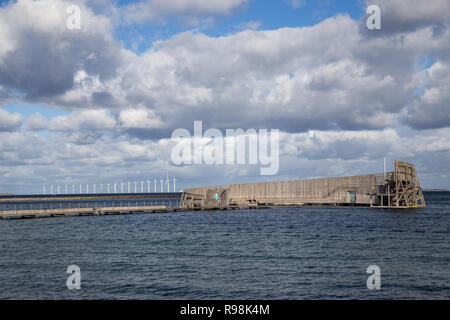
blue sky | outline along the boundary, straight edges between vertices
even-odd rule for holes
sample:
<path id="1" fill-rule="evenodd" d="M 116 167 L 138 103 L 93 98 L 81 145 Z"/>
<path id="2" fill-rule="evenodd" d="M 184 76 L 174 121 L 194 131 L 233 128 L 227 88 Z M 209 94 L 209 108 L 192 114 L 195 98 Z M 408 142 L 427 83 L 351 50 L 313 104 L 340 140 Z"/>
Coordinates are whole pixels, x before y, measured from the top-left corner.
<path id="1" fill-rule="evenodd" d="M 365 5 L 362 1 L 342 0 L 321 0 L 317 1 L 307 0 L 299 0 L 300 6 L 293 5 L 291 0 L 252 0 L 236 10 L 231 14 L 207 16 L 200 17 L 200 24 L 196 26 L 189 26 L 180 21 L 180 17 L 170 17 L 162 23 L 151 22 L 140 24 L 123 25 L 116 29 L 115 36 L 123 42 L 127 48 L 133 50 L 133 43 L 137 42 L 139 46 L 136 52 L 141 53 L 151 47 L 153 41 L 167 39 L 178 33 L 188 30 L 198 30 L 211 37 L 218 37 L 240 31 L 250 24 L 257 24 L 260 30 L 269 30 L 287 27 L 296 28 L 294 27 L 312 26 L 325 19 L 340 14 L 348 15 L 357 21 L 365 15 Z M 139 1 L 122 0 L 117 3 L 122 7 Z M 212 22 L 208 19 L 213 18 Z"/>
<path id="2" fill-rule="evenodd" d="M 66 115 L 70 114 L 70 111 L 54 108 L 49 106 L 34 104 L 12 104 L 4 106 L 4 110 L 9 112 L 13 112 L 18 113 L 24 117 L 28 117 L 33 115 L 39 113 L 49 120 L 57 116 L 62 115 Z"/>

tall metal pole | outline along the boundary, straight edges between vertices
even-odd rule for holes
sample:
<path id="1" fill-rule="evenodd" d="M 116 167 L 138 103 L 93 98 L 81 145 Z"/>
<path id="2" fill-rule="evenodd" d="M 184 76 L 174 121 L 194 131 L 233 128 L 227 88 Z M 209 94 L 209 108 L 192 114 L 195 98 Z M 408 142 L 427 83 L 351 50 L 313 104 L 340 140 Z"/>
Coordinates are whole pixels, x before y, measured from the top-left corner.
<path id="1" fill-rule="evenodd" d="M 175 194 L 176 190 L 176 180 L 174 175 L 173 180 L 173 191 Z"/>

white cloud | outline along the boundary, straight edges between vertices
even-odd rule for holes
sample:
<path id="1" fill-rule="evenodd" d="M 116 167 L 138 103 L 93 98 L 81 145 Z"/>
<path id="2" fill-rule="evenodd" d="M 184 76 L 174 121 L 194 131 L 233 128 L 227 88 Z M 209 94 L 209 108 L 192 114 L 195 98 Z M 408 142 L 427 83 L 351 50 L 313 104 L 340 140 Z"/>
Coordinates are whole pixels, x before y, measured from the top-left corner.
<path id="1" fill-rule="evenodd" d="M 57 116 L 52 119 L 49 124 L 49 130 L 56 131 L 88 131 L 107 130 L 111 130 L 115 129 L 116 121 L 113 116 L 109 114 L 107 110 L 100 109 L 98 110 L 94 109 L 90 110 L 76 111 L 69 115 L 65 115 Z"/>
<path id="2" fill-rule="evenodd" d="M 201 118 L 207 125 L 223 128 L 228 127 L 276 126 L 294 132 L 316 129 L 342 128 L 347 129 L 367 129 L 393 127 L 406 105 L 410 116 L 417 107 L 412 102 L 416 98 L 411 84 L 417 73 L 417 59 L 431 51 L 442 56 L 442 63 L 448 48 L 449 31 L 437 39 L 431 30 L 423 29 L 409 33 L 401 39 L 394 35 L 390 38 L 368 37 L 360 32 L 357 21 L 341 14 L 310 27 L 256 31 L 248 30 L 221 37 L 209 37 L 201 33 L 185 32 L 155 44 L 150 50 L 139 56 L 118 47 L 111 39 L 107 22 L 101 23 L 97 31 L 88 29 L 83 37 L 93 41 L 79 43 L 77 39 L 74 45 L 81 45 L 83 56 L 73 58 L 70 50 L 56 58 L 62 65 L 61 69 L 44 65 L 41 70 L 32 69 L 30 77 L 16 77 L 26 72 L 19 65 L 0 73 L 0 84 L 19 83 L 28 97 L 35 95 L 38 101 L 69 109 L 98 108 L 109 109 L 119 114 L 132 107 L 148 113 L 149 120 L 123 120 L 122 128 L 142 128 L 145 121 L 152 129 L 160 129 L 159 135 L 170 135 L 168 128 L 178 128 Z M 436 86 L 427 92 L 428 97 L 442 96 L 443 87 Z M 40 29 L 51 38 L 55 37 L 53 22 L 51 29 L 44 24 Z M 104 50 L 110 51 L 109 56 L 120 56 L 119 60 L 105 60 Z M 26 56 L 30 63 L 42 64 L 38 57 Z M 173 4 L 175 8 L 188 7 L 188 2 Z M 51 43 L 66 43 L 57 36 Z M 22 56 L 22 49 L 8 57 Z M 97 71 L 91 69 L 99 63 L 104 65 Z M 10 4 L 9 14 L 18 15 Z M 433 122 L 435 117 L 431 114 L 426 122 Z M 108 40 L 95 42 L 97 36 Z M 93 16 L 86 7 L 86 17 Z M 200 6 L 204 4 L 195 2 L 189 5 Z M 171 8 L 170 0 L 166 5 Z"/>
<path id="3" fill-rule="evenodd" d="M 63 0 L 42 0 L 38 1 L 20 0 L 16 3 L 11 2 L 4 7 L 0 8 L 0 39 L 2 43 L 0 51 L 0 84 L 6 88 L 22 91 L 30 99 L 34 100 L 52 97 L 58 94 L 62 94 L 73 87 L 75 74 L 80 70 L 84 70 L 87 74 L 99 77 L 103 80 L 111 78 L 122 59 L 120 46 L 113 38 L 111 34 L 112 28 L 109 20 L 105 17 L 95 15 L 81 2 L 77 2 L 81 10 L 81 30 L 68 30 L 66 21 L 68 17 L 66 10 L 69 5 L 74 3 Z"/>
<path id="4" fill-rule="evenodd" d="M 375 72 L 381 61 L 366 61 L 362 55 L 356 59 L 355 55 L 362 47 L 368 50 L 379 43 L 363 43 L 358 31 L 358 24 L 347 16 L 339 16 L 327 20 L 313 27 L 303 28 L 287 28 L 264 31 L 245 31 L 232 35 L 215 38 L 197 33 L 187 32 L 176 35 L 143 55 L 132 59 L 124 72 L 120 87 L 127 92 L 128 105 L 150 106 L 157 116 L 165 121 L 168 127 L 182 127 L 190 124 L 195 120 L 202 119 L 210 126 L 221 127 L 277 126 L 292 131 L 302 131 L 312 128 L 329 128 L 337 125 L 343 128 L 381 128 L 394 125 L 396 120 L 395 114 L 405 105 L 408 93 L 405 89 L 404 78 L 391 74 L 394 70 Z M 383 45 L 389 45 L 386 40 Z"/>
<path id="5" fill-rule="evenodd" d="M 191 187 L 195 185 L 208 185 L 212 181 L 218 184 L 257 181 L 261 181 L 258 166 L 195 166 L 173 167 L 170 164 L 171 145 L 164 139 L 159 140 L 121 139 L 111 135 L 105 135 L 86 144 L 68 140 L 65 136 L 59 135 L 44 136 L 28 132 L 0 132 L 0 191 L 5 191 L 21 181 L 25 181 L 36 189 L 28 191 L 40 192 L 42 183 L 111 183 L 119 181 L 134 181 L 156 176 L 161 178 L 166 172 L 177 177 L 177 184 L 181 188 Z M 383 156 L 388 158 L 388 169 L 392 169 L 393 160 L 397 159 L 413 162 L 418 170 L 422 185 L 429 187 L 435 185 L 448 186 L 448 180 L 439 176 L 448 174 L 448 163 L 450 159 L 450 132 L 448 128 L 435 131 L 412 131 L 403 136 L 398 130 L 330 131 L 315 130 L 314 134 L 304 133 L 291 134 L 285 132 L 281 134 L 280 149 L 280 174 L 271 178 L 275 180 L 346 175 L 381 172 L 383 168 Z M 74 133 L 84 135 L 82 131 Z"/>
<path id="6" fill-rule="evenodd" d="M 16 113 L 12 114 L 0 108 L 0 131 L 12 131 L 18 128 L 23 120 L 22 116 Z"/>
<path id="7" fill-rule="evenodd" d="M 148 109 L 127 109 L 120 112 L 119 119 L 123 127 L 127 129 L 134 128 L 141 129 L 145 129 L 160 128 L 164 126 L 164 124 L 155 114 L 152 110 Z"/>
<path id="8" fill-rule="evenodd" d="M 371 173 L 383 155 L 413 162 L 430 183 L 446 181 L 450 159 L 449 140 L 450 31 L 443 22 L 439 33 L 435 21 L 449 22 L 440 0 L 429 9 L 407 12 L 398 1 L 386 5 L 393 11 L 382 20 L 388 24 L 395 17 L 408 22 L 406 27 L 399 25 L 380 37 L 361 32 L 358 22 L 345 15 L 336 16 L 309 27 L 283 28 L 272 30 L 246 30 L 218 37 L 211 37 L 199 32 L 183 32 L 163 41 L 158 41 L 145 53 L 138 55 L 125 49 L 112 36 L 112 20 L 94 14 L 79 0 L 85 23 L 80 34 L 61 27 L 65 14 L 58 13 L 68 1 L 42 0 L 46 4 L 57 4 L 57 9 L 29 11 L 30 1 L 23 0 L 0 9 L 0 101 L 4 104 L 13 97 L 21 103 L 33 102 L 69 110 L 71 114 L 56 117 L 47 122 L 43 116 L 35 114 L 21 127 L 22 117 L 0 109 L 0 179 L 4 186 L 24 181 L 57 181 L 84 182 L 102 179 L 138 179 L 138 175 L 177 172 L 188 186 L 212 179 L 218 183 L 258 180 L 259 169 L 248 167 L 170 167 L 170 146 L 166 139 L 176 127 L 191 129 L 194 120 L 203 120 L 204 128 L 280 128 L 284 133 L 279 178 Z M 139 8 L 156 10 L 134 18 L 147 19 L 179 15 L 186 19 L 231 12 L 246 1 L 195 1 L 191 2 L 153 1 Z M 420 59 L 428 54 L 438 61 L 426 71 L 419 69 Z M 420 85 L 425 85 L 423 95 L 415 92 Z M 31 132 L 45 128 L 56 133 Z"/>
<path id="9" fill-rule="evenodd" d="M 44 130 L 47 129 L 48 122 L 46 118 L 41 114 L 38 112 L 27 118 L 26 121 L 25 125 L 27 130 L 34 131 Z"/>
<path id="10" fill-rule="evenodd" d="M 424 78 L 421 84 L 424 88 L 423 94 L 416 98 L 411 104 L 407 111 L 406 122 L 413 127 L 420 129 L 437 128 L 450 126 L 450 66 L 439 62 L 437 62 L 424 72 Z"/>

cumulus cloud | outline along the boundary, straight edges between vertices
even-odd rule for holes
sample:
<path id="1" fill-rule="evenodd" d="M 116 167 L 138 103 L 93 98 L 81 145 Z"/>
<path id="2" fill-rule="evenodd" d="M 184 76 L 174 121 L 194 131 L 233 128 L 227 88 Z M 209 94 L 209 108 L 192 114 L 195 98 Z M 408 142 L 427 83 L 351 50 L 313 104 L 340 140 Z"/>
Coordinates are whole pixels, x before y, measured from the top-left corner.
<path id="1" fill-rule="evenodd" d="M 2 109 L 0 109 L 0 131 L 12 131 L 16 129 L 21 125 L 23 118 L 22 116 L 16 113 L 12 113 L 12 114 Z"/>
<path id="2" fill-rule="evenodd" d="M 243 31 L 232 35 L 216 38 L 192 32 L 181 33 L 162 43 L 158 47 L 130 61 L 125 76 L 129 104 L 138 104 L 149 107 L 172 128 L 183 127 L 201 118 L 206 125 L 220 128 L 235 127 L 279 127 L 292 132 L 304 131 L 313 128 L 381 128 L 395 124 L 395 115 L 406 103 L 408 93 L 405 88 L 405 76 L 391 74 L 392 69 L 381 72 L 374 72 L 380 61 L 366 61 L 361 51 L 368 50 L 378 43 L 365 44 L 361 42 L 357 23 L 347 16 L 339 16 L 327 20 L 313 27 L 303 28 L 288 28 L 264 31 Z"/>
<path id="3" fill-rule="evenodd" d="M 383 1 L 382 26 L 387 30 L 381 35 L 360 30 L 360 23 L 345 15 L 338 15 L 308 27 L 256 30 L 258 25 L 247 25 L 236 33 L 215 37 L 193 31 L 181 32 L 162 41 L 156 41 L 150 49 L 138 55 L 126 49 L 112 37 L 114 18 L 100 15 L 107 0 L 102 1 L 95 10 L 83 0 L 74 1 L 82 7 L 82 31 L 65 28 L 65 8 L 69 1 L 43 0 L 39 4 L 55 5 L 49 9 L 31 9 L 32 1 L 20 0 L 0 8 L 0 101 L 3 106 L 12 99 L 25 103 L 30 101 L 68 110 L 69 114 L 47 120 L 39 113 L 27 118 L 22 128 L 23 117 L 0 110 L 0 188 L 21 181 L 60 181 L 74 183 L 98 180 L 139 179 L 142 173 L 153 175 L 169 172 L 187 180 L 186 187 L 196 184 L 227 183 L 258 180 L 259 169 L 248 166 L 228 168 L 222 167 L 171 167 L 168 138 L 176 127 L 192 130 L 193 120 L 202 120 L 205 128 L 278 128 L 282 130 L 280 175 L 274 178 L 300 178 L 373 172 L 383 156 L 414 162 L 428 185 L 448 179 L 450 127 L 449 111 L 450 38 L 446 2 L 438 0 L 426 9 L 423 1 L 415 1 L 418 7 L 410 10 L 400 1 Z M 226 14 L 243 5 L 247 1 L 143 1 L 125 8 L 124 13 L 134 21 L 153 21 L 175 15 L 193 17 Z M 430 55 L 437 63 L 423 68 L 420 60 Z"/>
<path id="4" fill-rule="evenodd" d="M 261 181 L 258 166 L 191 166 L 173 167 L 170 163 L 171 146 L 166 139 L 157 140 L 122 139 L 109 135 L 105 135 L 88 143 L 79 143 L 59 135 L 43 136 L 28 132 L 0 132 L 0 190 L 12 190 L 5 188 L 25 179 L 40 190 L 42 183 L 84 183 L 113 183 L 119 181 L 139 181 L 148 177 L 162 177 L 166 172 L 177 177 L 177 186 L 184 188 L 200 185 L 227 183 Z M 418 169 L 421 182 L 424 186 L 442 185 L 444 177 L 448 172 L 448 163 L 450 159 L 450 130 L 446 128 L 435 131 L 413 131 L 401 135 L 396 130 L 328 131 L 317 130 L 310 132 L 294 134 L 283 132 L 280 137 L 280 174 L 270 178 L 274 180 L 362 174 L 383 172 L 383 156 L 388 158 L 388 170 L 392 169 L 394 159 L 412 161 Z M 84 135 L 82 131 L 73 134 Z"/>
<path id="5" fill-rule="evenodd" d="M 21 132 L 0 132 L 0 168 L 7 172 L 9 167 L 12 172 L 11 167 L 32 164 L 49 164 L 53 162 L 47 155 L 54 152 L 54 148 L 46 149 L 42 146 L 49 146 L 48 142 L 46 142 L 44 138 L 38 135 L 32 134 L 24 134 Z M 9 173 L 3 176 L 5 177 L 9 177 Z"/>
<path id="6" fill-rule="evenodd" d="M 65 11 L 72 2 L 61 0 L 43 0 L 39 1 L 25 0 L 20 0 L 16 3 L 12 2 L 0 9 L 0 40 L 2 44 L 0 51 L 0 83 L 3 87 L 24 92 L 30 100 L 53 96 L 63 93 L 73 87 L 75 73 L 81 69 L 92 75 L 97 75 L 102 79 L 107 79 L 112 77 L 121 60 L 121 49 L 119 44 L 112 38 L 109 20 L 101 16 L 96 16 L 80 2 L 81 12 L 81 30 L 67 28 L 67 20 L 69 16 Z"/>
<path id="7" fill-rule="evenodd" d="M 49 130 L 56 131 L 82 131 L 80 132 L 88 131 L 111 130 L 115 128 L 116 122 L 115 118 L 106 110 L 101 109 L 97 110 L 89 110 L 75 111 L 69 115 L 65 115 L 57 116 L 52 119 L 49 124 Z"/>
<path id="8" fill-rule="evenodd" d="M 419 129 L 425 129 L 446 127 L 450 126 L 450 67 L 439 62 L 437 62 L 426 71 L 423 85 L 424 87 L 424 91 L 422 95 L 413 101 L 407 111 L 407 123 L 413 127 Z"/>
<path id="9" fill-rule="evenodd" d="M 155 114 L 152 110 L 140 109 L 127 109 L 120 112 L 119 119 L 123 127 L 128 129 L 133 128 L 141 129 L 152 128 L 159 128 L 164 126 L 164 124 Z"/>
<path id="10" fill-rule="evenodd" d="M 108 20 L 98 22 L 85 30 L 81 41 L 75 33 L 59 32 L 74 41 L 73 45 L 82 48 L 73 51 L 71 41 L 67 50 L 57 52 L 56 63 L 58 67 L 46 66 L 35 52 L 39 44 L 33 43 L 21 48 L 17 48 L 7 55 L 10 59 L 24 55 L 28 61 L 43 68 L 16 69 L 9 67 L 0 71 L 0 83 L 11 88 L 12 82 L 25 84 L 17 85 L 29 98 L 39 91 L 39 101 L 67 109 L 102 108 L 112 110 L 124 118 L 141 111 L 143 121 L 123 119 L 121 128 L 142 137 L 142 129 L 144 121 L 151 137 L 169 136 L 173 128 L 190 126 L 194 120 L 203 120 L 206 126 L 222 128 L 237 127 L 279 127 L 291 132 L 300 132 L 311 129 L 368 129 L 393 127 L 406 111 L 410 124 L 417 127 L 412 118 L 417 111 L 414 83 L 419 58 L 432 51 L 443 64 L 447 64 L 450 34 L 446 31 L 436 38 L 431 29 L 414 30 L 403 36 L 371 37 L 361 33 L 357 22 L 342 14 L 309 27 L 268 30 L 247 30 L 220 37 L 209 37 L 202 33 L 184 32 L 156 44 L 140 56 L 119 47 L 109 34 Z M 61 47 L 60 42 L 65 43 L 54 31 L 59 20 L 55 18 L 40 28 L 32 29 L 52 42 L 44 42 L 46 48 Z M 12 20 L 18 9 L 11 5 L 2 10 L 2 14 Z M 93 15 L 88 8 L 83 7 L 88 21 Z M 73 56 L 72 51 L 85 52 L 84 56 Z M 45 93 L 43 86 L 59 92 Z M 428 122 L 432 122 L 436 114 L 430 113 Z M 174 7 L 181 8 L 188 6 L 187 1 L 183 6 L 179 3 Z M 201 7 L 202 1 L 188 4 Z M 22 32 L 17 30 L 18 39 L 21 40 Z M 214 8 L 215 2 L 204 6 Z M 435 85 L 434 90 L 446 90 Z M 105 59 L 104 51 L 110 52 Z"/>
<path id="11" fill-rule="evenodd" d="M 47 129 L 48 122 L 46 118 L 41 114 L 38 112 L 27 118 L 26 121 L 25 126 L 27 130 L 34 131 L 44 130 Z"/>

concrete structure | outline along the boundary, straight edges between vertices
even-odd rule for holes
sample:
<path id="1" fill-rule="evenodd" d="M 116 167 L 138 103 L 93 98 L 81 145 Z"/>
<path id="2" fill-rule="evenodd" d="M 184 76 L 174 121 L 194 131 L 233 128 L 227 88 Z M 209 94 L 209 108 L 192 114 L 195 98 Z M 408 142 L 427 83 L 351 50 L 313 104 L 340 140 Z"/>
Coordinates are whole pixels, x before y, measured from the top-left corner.
<path id="1" fill-rule="evenodd" d="M 183 193 L 180 208 L 202 208 L 206 209 L 213 208 L 225 208 L 252 206 L 328 204 L 337 205 L 357 205 L 384 208 L 402 208 L 425 207 L 425 202 L 415 168 L 412 164 L 400 161 L 395 161 L 395 168 L 394 172 L 345 177 L 273 182 L 261 183 L 239 184 L 220 186 L 212 186 L 188 189 Z"/>

